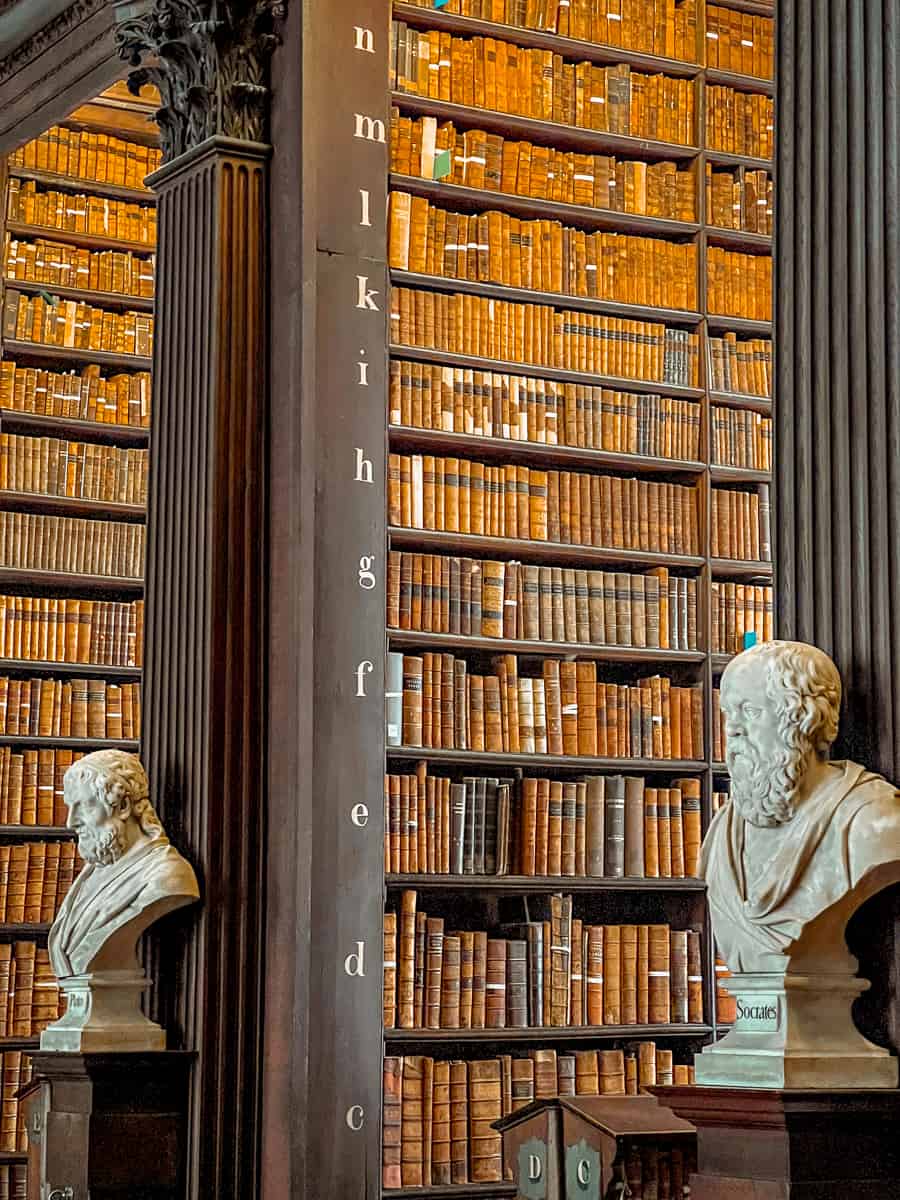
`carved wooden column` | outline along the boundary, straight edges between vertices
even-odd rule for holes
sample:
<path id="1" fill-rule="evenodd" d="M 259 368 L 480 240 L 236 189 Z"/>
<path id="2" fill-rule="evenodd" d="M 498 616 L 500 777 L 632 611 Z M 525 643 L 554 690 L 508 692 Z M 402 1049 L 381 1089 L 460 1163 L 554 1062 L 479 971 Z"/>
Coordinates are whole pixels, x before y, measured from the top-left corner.
<path id="1" fill-rule="evenodd" d="M 153 957 L 172 960 L 153 974 L 180 982 L 177 990 L 155 998 L 155 1016 L 170 1032 L 170 1043 L 197 1052 L 188 1128 L 190 1196 L 248 1197 L 258 1194 L 264 890 L 266 618 L 267 226 L 266 64 L 273 46 L 272 19 L 280 7 L 266 0 L 243 3 L 158 0 L 149 13 L 119 26 L 120 53 L 136 67 L 145 55 L 152 66 L 131 73 L 132 87 L 150 81 L 161 90 L 160 124 L 165 164 L 150 181 L 158 197 L 159 241 L 153 386 L 153 435 L 148 523 L 146 660 L 143 747 L 154 800 L 176 843 L 192 856 L 201 878 L 203 908 L 188 926 L 176 923 L 149 948 Z"/>

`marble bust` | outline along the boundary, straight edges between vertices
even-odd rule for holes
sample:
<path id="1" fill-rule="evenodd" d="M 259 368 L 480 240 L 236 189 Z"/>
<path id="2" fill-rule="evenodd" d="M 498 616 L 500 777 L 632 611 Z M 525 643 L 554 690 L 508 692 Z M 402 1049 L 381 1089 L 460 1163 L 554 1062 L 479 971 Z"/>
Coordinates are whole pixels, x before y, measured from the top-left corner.
<path id="1" fill-rule="evenodd" d="M 78 834 L 78 851 L 86 863 L 64 899 L 50 931 L 48 947 L 52 966 L 68 999 L 67 1013 L 42 1034 L 41 1049 L 164 1049 L 164 1032 L 141 1015 L 138 998 L 148 985 L 135 953 L 140 935 L 161 916 L 198 899 L 199 891 L 193 868 L 170 843 L 149 800 L 148 780 L 138 757 L 118 750 L 103 750 L 88 755 L 71 766 L 64 777 L 64 797 L 68 812 L 68 826 Z M 101 1044 L 113 1038 L 115 1045 Z"/>
<path id="2" fill-rule="evenodd" d="M 714 934 L 719 950 L 733 975 L 725 984 L 737 997 L 738 1019 L 732 1032 L 697 1058 L 697 1082 L 761 1086 L 897 1086 L 897 1062 L 854 1030 L 850 1013 L 851 1002 L 869 985 L 855 976 L 856 966 L 843 938 L 849 916 L 871 895 L 900 879 L 900 797 L 892 784 L 855 763 L 827 759 L 838 728 L 842 681 L 834 664 L 823 651 L 803 643 L 776 641 L 754 646 L 731 661 L 722 675 L 720 701 L 725 722 L 726 760 L 731 777 L 731 799 L 713 818 L 702 847 L 700 873 L 706 879 Z"/>

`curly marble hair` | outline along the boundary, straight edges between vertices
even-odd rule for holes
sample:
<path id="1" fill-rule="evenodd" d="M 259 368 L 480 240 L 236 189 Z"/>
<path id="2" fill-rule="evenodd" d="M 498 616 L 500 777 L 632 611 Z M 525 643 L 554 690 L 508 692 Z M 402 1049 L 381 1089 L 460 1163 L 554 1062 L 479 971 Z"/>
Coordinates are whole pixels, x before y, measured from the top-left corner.
<path id="1" fill-rule="evenodd" d="M 133 815 L 138 821 L 144 834 L 153 839 L 163 836 L 164 829 L 149 799 L 149 786 L 146 774 L 138 757 L 125 751 L 107 749 L 94 752 L 78 760 L 66 770 L 65 781 L 83 782 L 93 789 L 96 796 L 109 809 L 126 799 L 130 802 Z"/>

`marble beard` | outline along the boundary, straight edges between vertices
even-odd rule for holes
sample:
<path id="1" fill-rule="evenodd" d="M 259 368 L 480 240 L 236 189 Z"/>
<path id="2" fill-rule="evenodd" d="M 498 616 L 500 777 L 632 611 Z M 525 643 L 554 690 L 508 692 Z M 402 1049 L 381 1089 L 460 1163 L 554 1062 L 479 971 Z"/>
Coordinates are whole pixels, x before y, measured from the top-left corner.
<path id="1" fill-rule="evenodd" d="M 732 1032 L 697 1058 L 697 1082 L 749 1086 L 896 1087 L 897 1061 L 856 1032 L 849 1012 L 854 998 L 869 985 L 855 976 L 857 964 L 847 950 L 843 932 L 851 915 L 869 896 L 900 879 L 900 799 L 894 786 L 849 760 L 829 762 L 826 756 L 837 732 L 842 683 L 835 665 L 821 650 L 801 643 L 775 642 L 758 645 L 736 657 L 723 674 L 721 692 L 732 795 L 712 821 L 701 854 L 716 942 L 733 975 L 725 984 L 737 997 L 738 1019 Z"/>
<path id="2" fill-rule="evenodd" d="M 64 1050 L 148 1050 L 165 1048 L 165 1032 L 142 1015 L 139 1000 L 148 983 L 136 959 L 136 943 L 146 928 L 163 915 L 198 898 L 199 893 L 193 869 L 169 842 L 148 797 L 148 781 L 137 757 L 109 749 L 86 756 L 67 770 L 64 782 L 69 826 L 78 833 L 78 850 L 86 864 L 66 896 L 51 929 L 48 943 L 51 963 L 67 999 L 67 1013 L 42 1033 L 41 1048 Z"/>

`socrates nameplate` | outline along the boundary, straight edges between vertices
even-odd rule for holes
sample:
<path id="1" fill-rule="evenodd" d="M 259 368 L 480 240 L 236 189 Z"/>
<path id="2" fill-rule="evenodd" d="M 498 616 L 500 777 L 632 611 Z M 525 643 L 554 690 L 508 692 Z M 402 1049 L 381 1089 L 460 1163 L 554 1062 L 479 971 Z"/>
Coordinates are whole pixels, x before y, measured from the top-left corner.
<path id="1" fill-rule="evenodd" d="M 735 1028 L 743 1032 L 754 1033 L 774 1033 L 778 1031 L 781 1019 L 781 998 L 776 994 L 755 993 L 744 997 L 737 997 Z"/>

